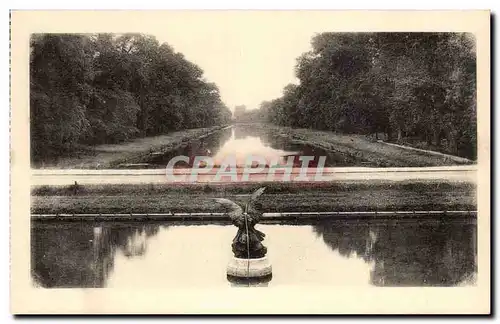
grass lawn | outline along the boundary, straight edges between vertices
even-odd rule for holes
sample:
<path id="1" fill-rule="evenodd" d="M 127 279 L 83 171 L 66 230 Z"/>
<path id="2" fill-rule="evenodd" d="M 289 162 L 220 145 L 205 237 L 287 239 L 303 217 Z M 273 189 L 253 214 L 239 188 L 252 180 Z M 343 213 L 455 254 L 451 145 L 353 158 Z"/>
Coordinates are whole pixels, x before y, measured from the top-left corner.
<path id="1" fill-rule="evenodd" d="M 265 212 L 316 211 L 383 211 L 406 210 L 476 210 L 476 186 L 468 183 L 456 183 L 437 181 L 412 182 L 378 181 L 364 182 L 352 181 L 343 183 L 312 184 L 299 186 L 288 183 L 266 184 L 266 193 L 259 198 Z M 224 197 L 243 204 L 248 197 L 261 184 L 194 185 L 177 187 L 162 185 L 90 185 L 76 189 L 69 187 L 39 187 L 32 190 L 31 212 L 36 213 L 156 213 L 181 212 L 225 212 L 212 198 Z"/>
<path id="2" fill-rule="evenodd" d="M 468 161 L 462 158 L 456 158 L 432 154 L 425 152 L 421 152 L 388 145 L 382 142 L 378 142 L 363 135 L 349 134 L 340 134 L 328 131 L 322 131 L 310 129 L 294 128 L 271 125 L 260 125 L 268 130 L 290 139 L 296 143 L 303 143 L 330 151 L 340 153 L 348 156 L 356 160 L 362 166 L 363 162 L 372 165 L 380 167 L 414 167 L 437 166 L 468 164 L 473 164 L 473 161 Z"/>
<path id="3" fill-rule="evenodd" d="M 61 158 L 57 161 L 34 166 L 37 168 L 48 169 L 70 169 L 74 168 L 83 169 L 106 169 L 121 163 L 134 163 L 152 151 L 160 150 L 165 151 L 172 150 L 185 143 L 221 129 L 221 125 L 217 127 L 189 129 L 158 136 L 139 138 L 128 142 L 117 144 L 106 144 L 98 145 L 77 156 Z"/>

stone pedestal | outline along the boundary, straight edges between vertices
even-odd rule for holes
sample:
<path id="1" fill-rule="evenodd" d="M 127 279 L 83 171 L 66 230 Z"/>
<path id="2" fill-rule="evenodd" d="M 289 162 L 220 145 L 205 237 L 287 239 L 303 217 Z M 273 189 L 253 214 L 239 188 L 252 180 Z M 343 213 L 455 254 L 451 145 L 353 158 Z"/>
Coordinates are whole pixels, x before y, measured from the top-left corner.
<path id="1" fill-rule="evenodd" d="M 227 273 L 228 277 L 245 278 L 264 278 L 272 276 L 272 267 L 266 255 L 265 257 L 253 259 L 244 259 L 233 257 L 230 261 L 227 267 Z"/>
<path id="2" fill-rule="evenodd" d="M 247 278 L 230 276 L 230 275 L 227 276 L 228 282 L 229 282 L 231 287 L 268 287 L 269 283 L 272 279 L 272 274 L 270 274 L 264 277 Z"/>

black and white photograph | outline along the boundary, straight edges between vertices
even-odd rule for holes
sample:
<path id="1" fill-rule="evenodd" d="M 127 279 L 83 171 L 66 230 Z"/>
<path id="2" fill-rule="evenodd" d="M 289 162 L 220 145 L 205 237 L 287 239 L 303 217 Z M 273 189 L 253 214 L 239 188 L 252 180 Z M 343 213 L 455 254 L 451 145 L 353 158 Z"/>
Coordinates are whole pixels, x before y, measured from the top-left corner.
<path id="1" fill-rule="evenodd" d="M 12 199 L 26 215 L 12 213 L 14 231 L 23 231 L 26 239 L 12 247 L 24 245 L 22 272 L 28 276 L 15 275 L 24 288 L 18 290 L 19 312 L 140 313 L 393 313 L 424 313 L 489 313 L 489 120 L 479 118 L 489 114 L 489 40 L 489 11 L 443 12 L 443 19 L 450 19 L 449 31 L 431 27 L 443 23 L 436 13 L 407 13 L 409 26 L 401 25 L 405 12 L 332 12 L 282 11 L 193 11 L 115 12 L 87 12 L 13 12 L 12 38 L 19 29 L 19 55 L 12 69 L 13 85 L 25 90 L 12 107 L 13 129 L 26 134 L 12 141 Z M 310 303 L 295 299 L 300 306 L 286 310 L 286 289 L 292 287 L 314 296 Z M 188 301 L 191 291 L 201 292 L 210 303 L 175 309 L 170 300 Z M 220 307 L 210 293 L 230 294 L 232 301 Z M 394 292 L 398 288 L 394 303 L 373 296 Z M 340 303 L 343 293 L 353 303 L 360 298 L 356 307 Z M 405 299 L 406 292 L 423 294 L 413 302 Z M 96 28 L 80 28 L 95 15 Z M 371 18 L 390 27 L 368 27 Z M 61 298 L 61 308 L 50 304 L 50 296 Z M 443 307 L 427 298 L 442 296 Z M 22 304 L 24 290 L 35 295 Z M 461 29 L 454 14 L 464 18 Z M 34 28 L 20 26 L 29 19 Z"/>

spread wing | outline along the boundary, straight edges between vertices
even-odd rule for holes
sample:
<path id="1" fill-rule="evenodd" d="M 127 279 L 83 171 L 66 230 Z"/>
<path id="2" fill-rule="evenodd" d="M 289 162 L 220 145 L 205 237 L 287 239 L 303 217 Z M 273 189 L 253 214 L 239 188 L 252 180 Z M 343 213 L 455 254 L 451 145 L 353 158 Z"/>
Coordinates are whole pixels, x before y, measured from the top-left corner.
<path id="1" fill-rule="evenodd" d="M 260 187 L 262 188 L 257 189 L 251 196 L 247 204 L 246 209 L 248 212 L 252 207 L 253 209 L 253 204 L 258 198 L 259 197 L 264 193 L 265 189 L 265 187 Z"/>
<path id="2" fill-rule="evenodd" d="M 239 205 L 232 201 L 228 199 L 224 198 L 215 198 L 214 200 L 225 207 L 227 211 L 227 213 L 231 219 L 232 220 L 238 219 L 242 217 L 243 217 L 243 210 Z"/>
<path id="3" fill-rule="evenodd" d="M 250 202 L 251 200 L 252 202 L 256 200 L 259 196 L 263 194 L 265 190 L 265 187 L 262 187 L 258 189 L 252 194 Z"/>

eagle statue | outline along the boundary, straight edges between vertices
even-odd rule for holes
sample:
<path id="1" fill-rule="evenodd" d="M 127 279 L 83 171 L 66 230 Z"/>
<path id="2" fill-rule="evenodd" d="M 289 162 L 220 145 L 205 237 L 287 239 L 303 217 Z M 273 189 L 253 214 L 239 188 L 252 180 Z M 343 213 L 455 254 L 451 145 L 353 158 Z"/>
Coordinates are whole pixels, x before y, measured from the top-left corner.
<path id="1" fill-rule="evenodd" d="M 254 192 L 244 206 L 241 206 L 231 200 L 224 198 L 215 198 L 215 201 L 222 205 L 225 209 L 233 224 L 238 227 L 238 231 L 233 240 L 232 246 L 232 250 L 236 258 L 251 259 L 261 258 L 265 256 L 267 252 L 267 248 L 260 242 L 265 238 L 265 234 L 253 227 L 260 221 L 262 213 L 261 210 L 261 204 L 256 200 L 264 193 L 265 187 L 261 187 Z"/>

